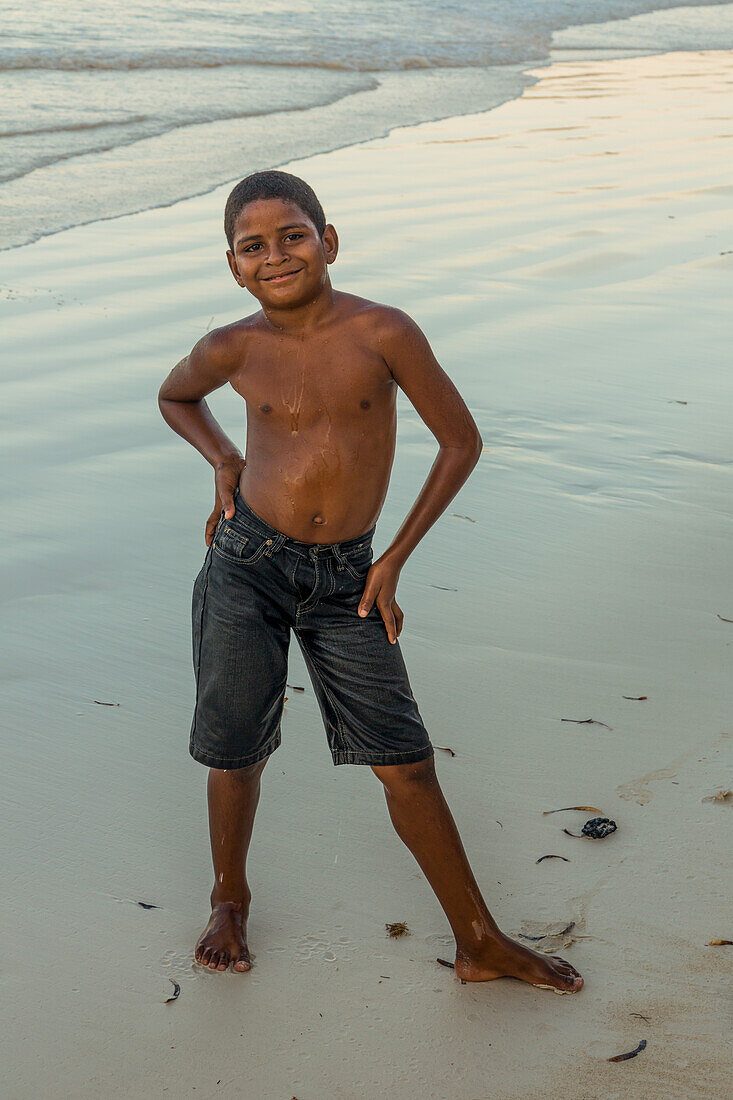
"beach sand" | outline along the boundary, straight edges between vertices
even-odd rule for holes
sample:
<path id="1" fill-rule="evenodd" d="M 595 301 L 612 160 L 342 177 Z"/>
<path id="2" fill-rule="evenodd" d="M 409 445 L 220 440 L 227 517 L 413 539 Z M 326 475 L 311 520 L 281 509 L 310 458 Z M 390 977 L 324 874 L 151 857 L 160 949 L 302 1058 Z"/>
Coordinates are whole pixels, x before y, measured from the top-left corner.
<path id="1" fill-rule="evenodd" d="M 439 775 L 485 897 L 504 930 L 534 935 L 575 922 L 563 952 L 587 979 L 581 995 L 561 998 L 510 980 L 464 986 L 436 958 L 452 958 L 448 923 L 409 853 L 392 832 L 380 786 L 368 768 L 332 767 L 316 702 L 296 640 L 292 642 L 288 693 L 281 746 L 266 768 L 250 858 L 254 968 L 248 975 L 210 973 L 192 965 L 192 946 L 205 923 L 211 881 L 202 768 L 187 756 L 194 687 L 190 648 L 190 590 L 205 554 L 203 527 L 214 501 L 211 469 L 160 419 L 155 396 L 164 376 L 206 330 L 254 310 L 227 272 L 221 213 L 231 185 L 177 205 L 69 230 L 0 256 L 4 354 L 2 552 L 5 576 L 2 641 L 4 805 L 3 1094 L 8 1097 L 243 1097 L 267 1100 L 358 1100 L 379 1096 L 457 1100 L 724 1097 L 730 948 L 705 945 L 733 935 L 724 888 L 732 806 L 704 800 L 731 782 L 733 606 L 731 583 L 730 304 L 733 287 L 733 129 L 729 114 L 733 53 L 697 52 L 581 63 L 559 52 L 521 97 L 490 112 L 393 131 L 391 136 L 289 165 L 313 184 L 342 240 L 333 285 L 405 308 L 421 325 L 479 423 L 486 449 L 472 477 L 404 566 L 397 595 L 406 617 L 400 641 L 421 712 L 436 746 Z M 387 546 L 427 476 L 437 444 L 401 393 L 397 462 L 374 542 L 376 556 Z M 619 825 L 604 842 L 569 838 L 593 812 L 540 813 L 577 804 L 596 806 Z M 210 395 L 209 406 L 242 448 L 246 425 L 240 399 L 229 388 Z M 384 922 L 406 921 L 411 935 L 388 940 Z M 645 1040 L 646 1050 L 619 1065 L 606 1060 Z"/>

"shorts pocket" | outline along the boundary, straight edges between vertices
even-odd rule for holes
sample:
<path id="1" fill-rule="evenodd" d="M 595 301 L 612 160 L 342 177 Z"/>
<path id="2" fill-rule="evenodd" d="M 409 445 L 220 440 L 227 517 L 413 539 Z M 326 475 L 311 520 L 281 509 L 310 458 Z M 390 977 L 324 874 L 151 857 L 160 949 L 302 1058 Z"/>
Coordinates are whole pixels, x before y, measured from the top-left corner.
<path id="1" fill-rule="evenodd" d="M 271 542 L 259 535 L 250 535 L 236 530 L 225 521 L 215 533 L 212 543 L 214 549 L 217 554 L 229 561 L 239 564 L 249 564 L 259 560 Z"/>
<path id="2" fill-rule="evenodd" d="M 343 553 L 343 559 L 347 570 L 353 578 L 361 581 L 371 566 L 373 558 L 373 551 L 371 543 L 367 543 Z"/>

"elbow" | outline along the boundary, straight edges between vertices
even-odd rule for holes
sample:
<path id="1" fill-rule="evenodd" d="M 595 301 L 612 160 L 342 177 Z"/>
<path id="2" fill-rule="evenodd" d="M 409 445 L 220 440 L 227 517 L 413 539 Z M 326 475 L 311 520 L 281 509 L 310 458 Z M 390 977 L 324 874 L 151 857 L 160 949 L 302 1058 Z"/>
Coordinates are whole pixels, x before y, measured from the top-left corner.
<path id="1" fill-rule="evenodd" d="M 481 436 L 477 429 L 475 433 L 467 440 L 463 447 L 466 452 L 471 458 L 474 466 L 478 463 L 483 450 L 483 441 Z"/>
<path id="2" fill-rule="evenodd" d="M 165 396 L 164 390 L 166 386 L 162 386 L 157 395 L 157 401 L 159 410 L 163 418 L 168 422 L 168 414 L 174 402 L 171 398 Z"/>
<path id="3" fill-rule="evenodd" d="M 440 447 L 447 452 L 453 452 L 457 455 L 461 455 L 461 461 L 470 461 L 472 469 L 478 462 L 483 450 L 483 441 L 477 430 L 477 433 L 459 442 L 444 442 L 440 443 Z"/>

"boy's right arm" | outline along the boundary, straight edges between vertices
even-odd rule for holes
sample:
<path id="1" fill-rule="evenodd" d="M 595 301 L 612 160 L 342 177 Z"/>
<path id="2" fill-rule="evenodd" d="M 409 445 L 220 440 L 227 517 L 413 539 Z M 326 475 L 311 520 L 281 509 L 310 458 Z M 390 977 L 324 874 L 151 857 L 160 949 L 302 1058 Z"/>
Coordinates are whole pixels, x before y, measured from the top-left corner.
<path id="1" fill-rule="evenodd" d="M 158 391 L 158 403 L 162 415 L 171 428 L 195 447 L 214 468 L 217 498 L 214 509 L 206 526 L 206 543 L 210 542 L 221 508 L 225 508 L 228 519 L 234 514 L 233 494 L 245 461 L 238 447 L 224 432 L 211 413 L 204 399 L 207 394 L 224 385 L 241 365 L 243 352 L 240 339 L 225 328 L 207 334 L 199 340 L 190 353 L 173 368 Z"/>

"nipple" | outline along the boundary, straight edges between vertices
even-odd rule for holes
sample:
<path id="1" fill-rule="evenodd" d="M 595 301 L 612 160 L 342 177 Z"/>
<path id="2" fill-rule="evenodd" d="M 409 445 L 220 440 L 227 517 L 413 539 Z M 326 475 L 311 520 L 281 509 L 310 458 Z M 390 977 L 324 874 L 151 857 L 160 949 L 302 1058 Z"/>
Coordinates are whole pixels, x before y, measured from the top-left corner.
<path id="1" fill-rule="evenodd" d="M 313 522 L 317 524 L 321 524 L 325 522 L 324 518 L 319 514 L 317 514 L 317 515 L 313 517 Z"/>

